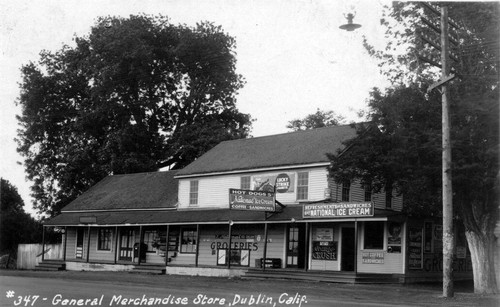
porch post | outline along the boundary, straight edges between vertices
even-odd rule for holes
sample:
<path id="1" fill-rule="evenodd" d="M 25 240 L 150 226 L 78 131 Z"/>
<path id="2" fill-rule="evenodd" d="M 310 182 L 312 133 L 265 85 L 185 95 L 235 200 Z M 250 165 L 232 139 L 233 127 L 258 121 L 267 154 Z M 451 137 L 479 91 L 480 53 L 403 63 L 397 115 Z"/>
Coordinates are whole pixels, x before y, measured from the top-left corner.
<path id="1" fill-rule="evenodd" d="M 141 257 L 143 238 L 143 227 L 141 224 L 139 232 L 139 237 L 138 254 L 138 265 L 140 265 L 141 261 Z"/>
<path id="2" fill-rule="evenodd" d="M 358 244 L 358 222 L 356 218 L 355 221 L 355 237 L 354 254 L 354 273 L 357 274 L 357 266 Z"/>
<path id="3" fill-rule="evenodd" d="M 114 264 L 118 263 L 117 262 L 118 245 L 119 234 L 118 227 L 119 226 L 115 226 L 115 234 L 114 251 Z"/>
<path id="4" fill-rule="evenodd" d="M 63 261 L 66 261 L 66 257 L 67 243 L 67 235 L 68 237 L 67 230 L 67 226 L 65 226 L 64 229 L 64 236 L 63 253 Z"/>
<path id="5" fill-rule="evenodd" d="M 165 266 L 168 266 L 168 258 L 169 260 L 168 256 L 169 240 L 169 225 L 167 225 L 166 234 L 166 238 L 165 255 Z"/>
<path id="6" fill-rule="evenodd" d="M 229 242 L 227 258 L 228 262 L 228 268 L 229 270 L 231 266 L 230 259 L 231 252 L 232 236 L 232 221 L 229 221 Z"/>
<path id="7" fill-rule="evenodd" d="M 261 264 L 263 272 L 264 270 L 265 272 L 265 267 L 267 254 L 267 250 L 268 232 L 268 225 L 269 224 L 265 223 L 264 234 L 264 245 L 263 256 L 263 260 Z"/>
<path id="8" fill-rule="evenodd" d="M 196 248 L 195 263 L 195 267 L 198 267 L 199 255 L 199 244 L 200 232 L 199 234 L 200 229 L 200 225 L 198 223 L 197 225 L 197 229 L 196 244 Z"/>
<path id="9" fill-rule="evenodd" d="M 42 254 L 41 259 L 42 263 L 44 261 L 45 249 L 45 226 L 43 226 L 42 229 L 43 229 L 42 234 Z"/>
<path id="10" fill-rule="evenodd" d="M 90 250 L 90 242 L 91 232 L 91 228 L 89 224 L 88 228 L 88 232 L 87 249 L 87 256 L 86 260 L 87 264 L 89 262 Z"/>
<path id="11" fill-rule="evenodd" d="M 309 228 L 310 226 L 308 222 L 306 222 L 305 225 L 305 255 L 304 270 L 306 271 L 308 270 L 309 250 Z"/>

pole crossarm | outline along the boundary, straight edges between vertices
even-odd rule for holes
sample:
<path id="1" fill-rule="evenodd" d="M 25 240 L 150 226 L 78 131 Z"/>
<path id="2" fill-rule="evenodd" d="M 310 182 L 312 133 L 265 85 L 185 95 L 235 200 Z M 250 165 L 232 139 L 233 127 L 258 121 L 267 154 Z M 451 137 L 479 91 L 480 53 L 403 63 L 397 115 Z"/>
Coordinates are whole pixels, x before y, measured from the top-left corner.
<path id="1" fill-rule="evenodd" d="M 437 87 L 441 86 L 451 81 L 456 78 L 456 76 L 455 74 L 451 74 L 446 77 L 431 85 L 427 90 L 428 94 L 430 92 Z"/>

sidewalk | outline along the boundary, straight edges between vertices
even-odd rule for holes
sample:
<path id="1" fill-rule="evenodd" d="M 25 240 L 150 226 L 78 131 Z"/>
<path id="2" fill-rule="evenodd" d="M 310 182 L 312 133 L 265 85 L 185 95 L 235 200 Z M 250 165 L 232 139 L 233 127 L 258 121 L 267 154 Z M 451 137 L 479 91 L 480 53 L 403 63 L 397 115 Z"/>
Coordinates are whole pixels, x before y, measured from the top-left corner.
<path id="1" fill-rule="evenodd" d="M 341 305 L 368 305 L 380 306 L 387 305 L 436 306 L 500 306 L 500 295 L 474 295 L 471 283 L 455 283 L 455 298 L 447 299 L 442 297 L 442 284 L 418 284 L 404 285 L 392 284 L 375 285 L 345 284 L 276 280 L 251 280 L 220 278 L 182 276 L 174 275 L 155 275 L 120 272 L 92 272 L 64 271 L 46 272 L 42 271 L 0 270 L 0 279 L 4 276 L 45 278 L 63 280 L 76 280 L 94 283 L 100 283 L 104 289 L 107 284 L 123 284 L 146 288 L 150 287 L 170 289 L 195 289 L 209 293 L 244 293 L 248 294 L 265 292 L 274 293 L 303 293 L 318 301 L 324 301 L 333 300 L 346 303 Z M 306 306 L 314 306 L 313 303 Z"/>

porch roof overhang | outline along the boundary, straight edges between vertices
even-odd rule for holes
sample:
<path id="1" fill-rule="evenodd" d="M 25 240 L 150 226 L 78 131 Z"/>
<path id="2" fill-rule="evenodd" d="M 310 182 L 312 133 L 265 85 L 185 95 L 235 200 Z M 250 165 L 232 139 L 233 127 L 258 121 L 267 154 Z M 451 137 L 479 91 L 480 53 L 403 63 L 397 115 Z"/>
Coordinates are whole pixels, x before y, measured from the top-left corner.
<path id="1" fill-rule="evenodd" d="M 391 219 L 404 219 L 404 215 L 400 212 L 388 210 L 375 209 L 374 216 L 339 218 L 303 218 L 302 211 L 302 206 L 286 206 L 282 211 L 270 213 L 253 211 L 232 210 L 226 209 L 186 210 L 146 210 L 142 211 L 138 210 L 130 211 L 94 211 L 64 212 L 57 216 L 45 222 L 43 226 L 105 226 L 178 225 L 209 224 L 227 224 L 231 221 L 237 224 L 272 223 L 286 223 L 295 222 L 299 223 L 310 222 L 337 222 L 360 221 L 383 221 Z"/>

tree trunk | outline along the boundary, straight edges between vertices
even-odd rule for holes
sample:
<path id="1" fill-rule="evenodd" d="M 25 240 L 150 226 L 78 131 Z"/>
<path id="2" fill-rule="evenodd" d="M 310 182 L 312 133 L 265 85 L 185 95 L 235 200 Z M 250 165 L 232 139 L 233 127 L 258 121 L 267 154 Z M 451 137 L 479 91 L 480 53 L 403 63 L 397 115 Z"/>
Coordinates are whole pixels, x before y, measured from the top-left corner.
<path id="1" fill-rule="evenodd" d="M 487 234 L 477 233 L 470 231 L 466 231 L 466 236 L 471 254 L 472 265 L 473 269 L 474 287 L 474 293 L 486 294 L 497 293 L 500 291 L 497 286 L 495 264 L 494 260 L 495 244 L 495 239 L 493 234 Z"/>

